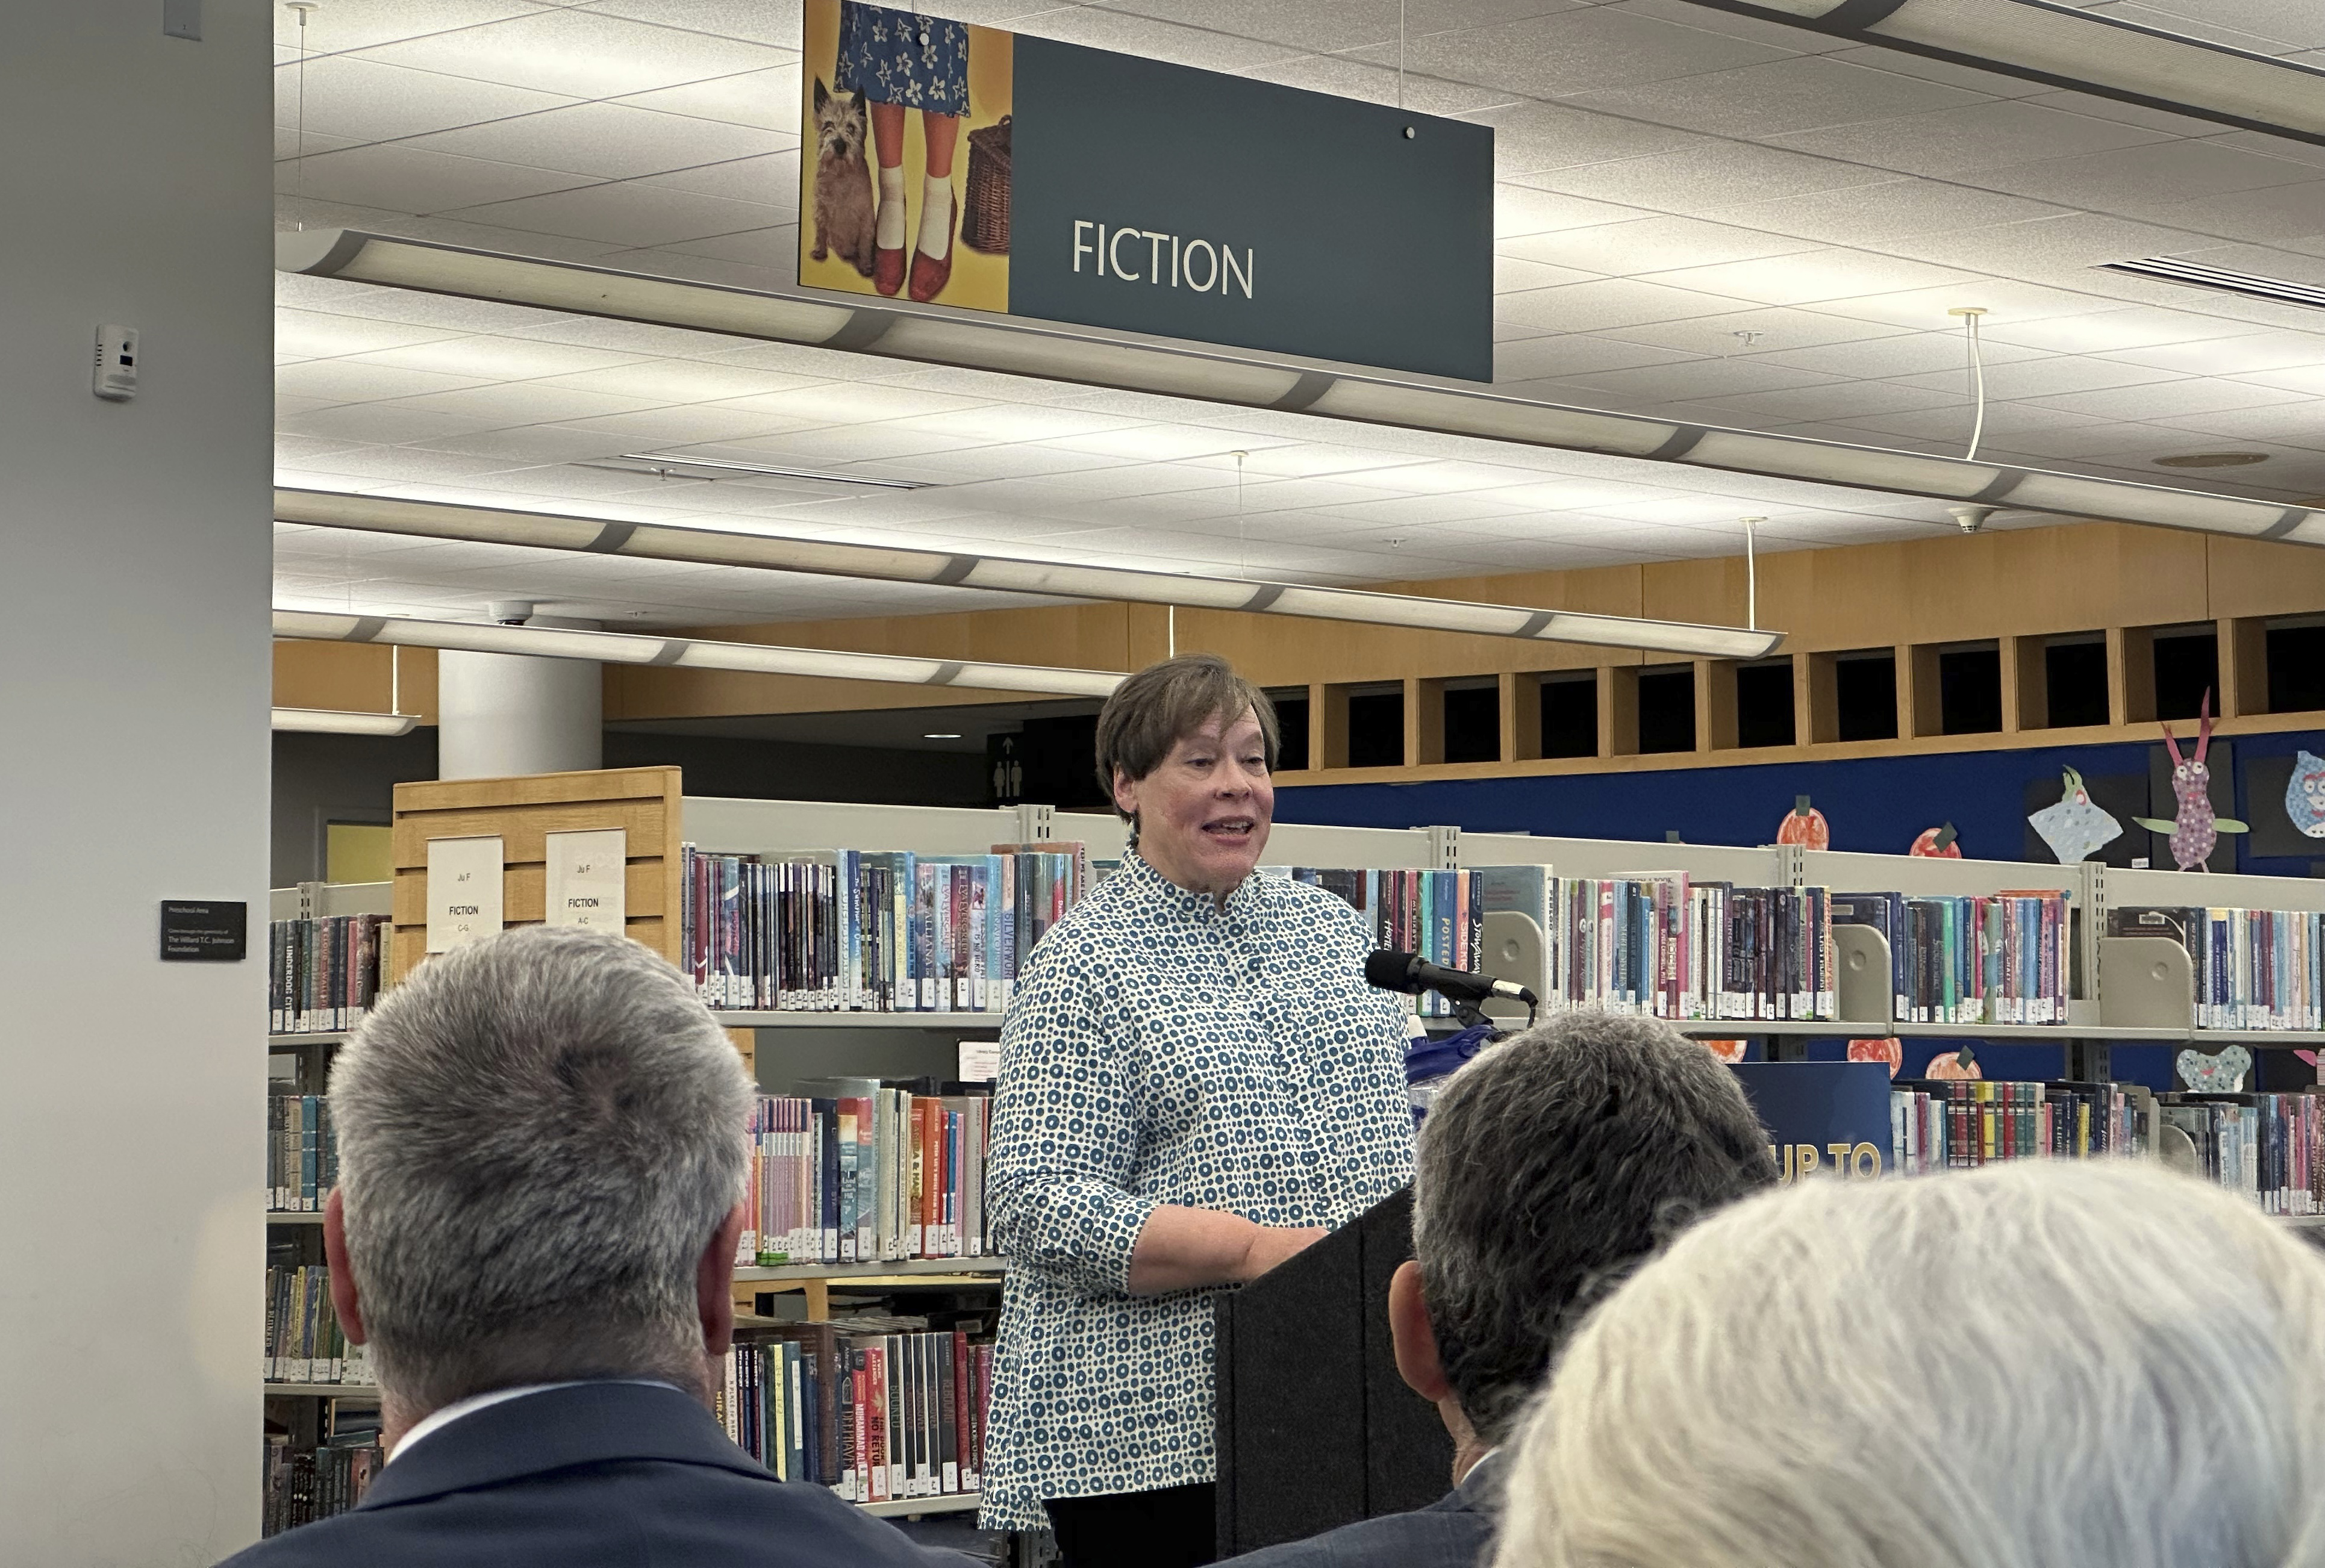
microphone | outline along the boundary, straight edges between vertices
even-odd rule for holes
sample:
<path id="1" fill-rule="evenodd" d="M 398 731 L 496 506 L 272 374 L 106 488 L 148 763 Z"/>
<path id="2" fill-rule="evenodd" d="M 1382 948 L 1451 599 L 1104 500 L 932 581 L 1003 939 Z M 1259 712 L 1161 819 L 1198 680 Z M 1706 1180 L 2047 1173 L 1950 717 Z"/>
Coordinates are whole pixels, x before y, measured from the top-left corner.
<path id="1" fill-rule="evenodd" d="M 1383 949 L 1367 955 L 1364 973 L 1368 983 L 1377 988 L 1410 994 L 1432 990 L 1450 1000 L 1476 1003 L 1496 998 L 1517 1001 L 1533 1009 L 1539 1001 L 1528 988 L 1487 974 L 1448 969 L 1408 952 Z"/>

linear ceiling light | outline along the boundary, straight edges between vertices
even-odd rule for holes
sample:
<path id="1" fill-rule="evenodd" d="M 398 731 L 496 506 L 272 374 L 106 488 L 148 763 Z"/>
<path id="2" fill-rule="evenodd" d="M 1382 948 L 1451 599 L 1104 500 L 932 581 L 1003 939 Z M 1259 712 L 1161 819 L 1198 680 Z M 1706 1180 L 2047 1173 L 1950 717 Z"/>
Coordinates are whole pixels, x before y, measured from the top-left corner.
<path id="1" fill-rule="evenodd" d="M 1714 8 L 1788 23 L 1829 33 L 2249 129 L 2325 144 L 2325 69 L 2242 51 L 2056 0 L 1695 0 Z"/>
<path id="2" fill-rule="evenodd" d="M 365 642 L 579 659 L 605 663 L 730 670 L 755 673 L 1103 697 L 1126 678 L 1119 672 L 929 659 L 528 626 L 306 612 L 276 608 L 273 613 L 273 636 L 289 639 Z"/>
<path id="3" fill-rule="evenodd" d="M 1677 653 L 1692 657 L 1746 659 L 1765 656 L 1782 643 L 1783 632 L 1564 612 L 1483 603 L 870 545 L 484 508 L 325 491 L 277 490 L 274 514 L 280 521 L 327 527 L 656 559 L 1086 599 L 1125 601 Z"/>
<path id="4" fill-rule="evenodd" d="M 2154 278 L 2176 283 L 2315 309 L 2325 309 L 2325 288 L 2228 270 L 2168 257 L 2149 257 L 2133 261 L 2098 263 L 2098 269 Z"/>
<path id="5" fill-rule="evenodd" d="M 1462 384 L 1348 372 L 1320 362 L 1271 362 L 1235 352 L 1116 333 L 1067 333 L 1005 318 L 973 322 L 910 306 L 837 304 L 791 293 L 758 292 L 462 249 L 347 230 L 312 230 L 277 235 L 277 266 L 285 271 L 901 358 L 1557 448 L 1597 452 L 1737 472 L 2021 509 L 2056 510 L 2026 493 L 2028 481 L 2068 478 L 2015 466 L 1681 423 L 1499 396 Z M 2325 545 L 2325 512 L 2125 481 L 2075 478 L 2074 491 L 2087 504 L 2064 514 Z M 1561 633 L 1501 632 L 1618 646 L 1677 650 L 1674 645 Z M 1961 4 L 2021 5 L 2032 0 L 1961 0 Z M 1091 597 L 1144 597 L 1108 591 Z M 1193 604 L 1185 595 L 1153 602 Z"/>
<path id="6" fill-rule="evenodd" d="M 416 715 L 340 710 L 320 710 L 278 706 L 272 709 L 273 731 L 384 736 L 400 736 L 409 733 L 418 722 Z"/>

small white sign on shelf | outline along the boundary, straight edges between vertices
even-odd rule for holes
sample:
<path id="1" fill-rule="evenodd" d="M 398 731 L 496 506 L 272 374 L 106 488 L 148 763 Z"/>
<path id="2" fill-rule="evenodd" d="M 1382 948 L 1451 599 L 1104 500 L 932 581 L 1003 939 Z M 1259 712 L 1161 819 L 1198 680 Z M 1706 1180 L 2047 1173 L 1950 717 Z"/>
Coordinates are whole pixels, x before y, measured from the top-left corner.
<path id="1" fill-rule="evenodd" d="M 426 877 L 426 952 L 441 953 L 498 933 L 504 922 L 504 844 L 498 835 L 429 839 Z"/>
<path id="2" fill-rule="evenodd" d="M 625 918 L 625 832 L 620 828 L 545 834 L 547 925 L 577 926 L 623 931 Z"/>
<path id="3" fill-rule="evenodd" d="M 958 1043 L 958 1080 L 966 1083 L 992 1083 L 997 1081 L 1000 1064 L 1000 1044 L 996 1041 L 978 1041 L 964 1040 Z"/>

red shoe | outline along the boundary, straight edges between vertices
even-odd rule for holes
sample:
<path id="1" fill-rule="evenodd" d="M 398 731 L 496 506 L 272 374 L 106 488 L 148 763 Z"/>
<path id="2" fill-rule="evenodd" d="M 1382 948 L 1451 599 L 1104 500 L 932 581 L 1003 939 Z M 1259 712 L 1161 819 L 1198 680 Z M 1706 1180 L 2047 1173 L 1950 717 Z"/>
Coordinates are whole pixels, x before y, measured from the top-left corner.
<path id="1" fill-rule="evenodd" d="M 932 261 L 915 251 L 911 270 L 911 283 L 908 297 L 913 302 L 929 303 L 948 285 L 952 268 L 954 253 L 958 244 L 959 196 L 956 192 L 952 198 L 947 254 L 941 260 Z"/>
<path id="2" fill-rule="evenodd" d="M 885 248 L 875 247 L 874 258 L 873 279 L 876 291 L 883 296 L 895 296 L 904 281 L 905 269 L 904 252 L 902 247 Z"/>

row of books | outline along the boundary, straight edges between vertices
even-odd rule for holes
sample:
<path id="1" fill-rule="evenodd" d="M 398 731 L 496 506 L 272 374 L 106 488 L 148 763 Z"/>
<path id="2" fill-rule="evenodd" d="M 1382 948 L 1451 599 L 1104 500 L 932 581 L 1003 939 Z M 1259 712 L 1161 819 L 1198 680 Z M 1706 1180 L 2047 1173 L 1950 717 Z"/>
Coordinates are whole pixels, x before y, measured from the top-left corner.
<path id="1" fill-rule="evenodd" d="M 681 953 L 701 996 L 713 1007 L 753 1010 L 1001 1011 L 1006 1008 L 1022 958 L 1088 890 L 1092 877 L 1086 852 L 1079 843 L 997 846 L 985 855 L 918 855 L 909 852 L 820 851 L 773 856 L 708 853 L 682 845 Z"/>
<path id="2" fill-rule="evenodd" d="M 1832 898 L 1835 921 L 1878 929 L 1889 943 L 1892 963 L 1894 1018 L 1898 1022 L 2017 1025 L 2061 1024 L 2067 1019 L 2071 928 L 2063 890 L 2004 890 L 1989 896 L 1909 897 L 1896 892 L 1838 893 Z"/>
<path id="3" fill-rule="evenodd" d="M 273 1033 L 329 1032 L 352 1028 L 368 1011 L 378 992 L 381 934 L 390 918 L 378 913 L 270 921 L 269 1028 Z"/>
<path id="4" fill-rule="evenodd" d="M 931 1094 L 862 1078 L 833 1080 L 830 1097 L 761 1097 L 752 1113 L 749 1208 L 737 1261 L 768 1266 L 983 1256 L 992 1250 L 985 1219 L 985 1171 L 990 1097 L 983 1093 Z"/>
<path id="5" fill-rule="evenodd" d="M 1410 952 L 1447 968 L 1476 969 L 1482 958 L 1485 905 L 1478 890 L 1483 872 L 1476 870 L 1342 869 L 1274 866 L 1260 868 L 1261 872 L 1319 886 L 1339 896 L 1361 915 L 1376 947 Z M 1453 1008 L 1432 992 L 1414 999 L 1421 1016 L 1449 1016 Z"/>
<path id="6" fill-rule="evenodd" d="M 822 1484 L 847 1501 L 867 1502 L 974 1493 L 978 1491 L 991 1386 L 993 1349 L 978 1319 L 962 1319 L 949 1327 L 931 1328 L 929 1317 L 866 1317 L 740 1331 L 727 1359 L 718 1412 L 730 1438 L 783 1480 Z"/>
<path id="7" fill-rule="evenodd" d="M 374 1381 L 362 1347 L 348 1342 L 340 1330 L 329 1296 L 328 1265 L 271 1265 L 266 1274 L 267 1314 L 262 1375 L 270 1382 L 368 1385 Z"/>
<path id="8" fill-rule="evenodd" d="M 2190 953 L 2194 973 L 2195 1023 L 2198 1028 L 2246 1030 L 2314 1030 L 2325 1028 L 2325 913 L 2229 908 L 2150 907 L 2111 910 L 2109 934 L 2120 936 L 2159 936 L 2176 941 Z"/>
<path id="9" fill-rule="evenodd" d="M 2284 1215 L 2325 1214 L 2325 1115 L 2315 1093 L 2172 1093 L 2159 1097 L 2156 1110 L 2159 1145 L 2165 1161 L 2212 1180 L 2225 1188 L 2252 1197 L 2266 1213 Z"/>
<path id="10" fill-rule="evenodd" d="M 1524 913 L 1545 935 L 1544 1009 L 1615 1011 L 1676 1019 L 1828 1019 L 1838 1016 L 1831 939 L 1832 899 L 1824 887 L 1759 888 L 1692 880 L 1683 872 L 1653 872 L 1613 878 L 1560 878 L 1547 865 L 1483 867 L 1475 872 L 1484 910 Z"/>
<path id="11" fill-rule="evenodd" d="M 359 1503 L 385 1460 L 380 1443 L 380 1418 L 377 1406 L 333 1403 L 323 1417 L 324 1439 L 317 1447 L 292 1447 L 286 1432 L 270 1434 L 264 1453 L 262 1535 L 270 1537 L 291 1528 L 346 1512 Z"/>
<path id="12" fill-rule="evenodd" d="M 338 1153 L 335 1127 L 327 1096 L 271 1093 L 268 1102 L 267 1179 L 270 1213 L 313 1213 L 320 1210 L 338 1177 Z"/>
<path id="13" fill-rule="evenodd" d="M 2154 1096 L 2141 1085 L 2110 1083 L 1978 1080 L 1898 1080 L 1891 1089 L 1892 1170 L 1908 1176 L 2025 1158 L 2091 1158 L 2145 1155 L 2153 1150 Z"/>

